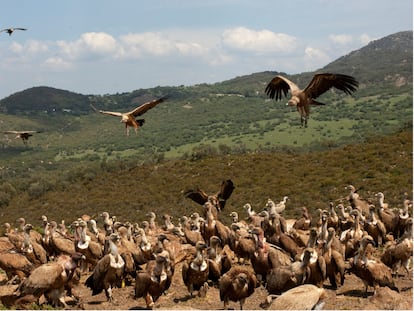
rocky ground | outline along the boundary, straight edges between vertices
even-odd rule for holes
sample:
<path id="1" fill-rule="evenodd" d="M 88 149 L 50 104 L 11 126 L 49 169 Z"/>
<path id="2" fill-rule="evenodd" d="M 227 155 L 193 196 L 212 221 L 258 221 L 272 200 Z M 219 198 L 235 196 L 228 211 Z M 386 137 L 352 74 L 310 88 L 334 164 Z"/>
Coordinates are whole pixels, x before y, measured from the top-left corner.
<path id="1" fill-rule="evenodd" d="M 329 282 L 326 282 L 324 286 L 327 295 L 323 309 L 330 310 L 413 310 L 413 276 L 411 270 L 409 275 L 402 274 L 394 280 L 400 292 L 399 293 L 388 288 L 380 288 L 373 296 L 373 289 L 369 287 L 368 294 L 365 293 L 365 287 L 363 283 L 359 278 L 352 274 L 347 275 L 343 286 L 335 290 L 329 289 Z M 114 302 L 108 303 L 104 293 L 95 296 L 91 296 L 91 290 L 83 285 L 88 275 L 83 275 L 80 283 L 74 291 L 79 298 L 78 303 L 68 297 L 67 302 L 71 309 L 106 310 L 147 309 L 144 298 L 134 299 L 134 290 L 133 286 L 126 286 L 123 288 L 117 288 L 113 290 Z M 206 296 L 202 298 L 197 296 L 191 298 L 181 278 L 181 264 L 177 264 L 172 284 L 167 294 L 159 298 L 155 305 L 154 309 L 193 309 L 212 310 L 223 309 L 223 304 L 220 300 L 218 288 L 210 287 Z M 256 289 L 253 295 L 248 298 L 245 303 L 244 309 L 262 309 L 260 305 L 265 299 L 267 292 L 262 286 Z M 16 287 L 16 285 L 4 285 L 0 287 L 0 296 L 10 294 Z M 233 309 L 240 309 L 239 303 L 231 302 L 229 307 Z M 34 309 L 33 305 L 28 308 Z"/>

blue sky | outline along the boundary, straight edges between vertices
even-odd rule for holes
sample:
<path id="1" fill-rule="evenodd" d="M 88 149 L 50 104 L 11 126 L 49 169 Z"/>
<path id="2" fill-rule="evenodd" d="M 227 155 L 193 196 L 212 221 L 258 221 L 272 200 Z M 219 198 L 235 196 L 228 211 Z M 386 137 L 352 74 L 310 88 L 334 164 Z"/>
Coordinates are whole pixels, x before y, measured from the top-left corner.
<path id="1" fill-rule="evenodd" d="M 400 31 L 413 29 L 413 4 L 411 0 L 292 0 L 288 1 L 270 0 L 97 0 L 14 0 L 1 2 L 0 29 L 12 27 L 25 27 L 28 31 L 16 31 L 10 36 L 4 32 L 0 32 L 0 99 L 33 86 L 49 86 L 84 94 L 111 94 L 158 86 L 172 86 L 219 82 L 242 75 L 269 70 L 282 71 L 291 74 L 319 69 L 339 57 L 364 46 L 369 42 Z"/>

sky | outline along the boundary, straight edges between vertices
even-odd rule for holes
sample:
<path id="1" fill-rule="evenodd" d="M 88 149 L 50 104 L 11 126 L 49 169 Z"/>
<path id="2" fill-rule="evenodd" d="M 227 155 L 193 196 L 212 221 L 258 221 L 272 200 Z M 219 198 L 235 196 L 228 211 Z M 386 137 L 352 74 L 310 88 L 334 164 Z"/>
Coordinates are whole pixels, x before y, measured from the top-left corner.
<path id="1" fill-rule="evenodd" d="M 1 2 L 0 30 L 12 27 L 28 28 L 25 32 L 17 30 L 10 36 L 5 32 L 0 32 L 0 99 L 34 86 L 48 86 L 88 95 L 99 95 L 129 92 L 137 89 L 161 86 L 174 86 L 221 82 L 235 77 L 263 71 L 277 71 L 292 74 L 319 69 L 340 57 L 363 47 L 372 41 L 400 31 L 413 30 L 413 4 L 412 0 L 195 0 L 14 0 Z"/>

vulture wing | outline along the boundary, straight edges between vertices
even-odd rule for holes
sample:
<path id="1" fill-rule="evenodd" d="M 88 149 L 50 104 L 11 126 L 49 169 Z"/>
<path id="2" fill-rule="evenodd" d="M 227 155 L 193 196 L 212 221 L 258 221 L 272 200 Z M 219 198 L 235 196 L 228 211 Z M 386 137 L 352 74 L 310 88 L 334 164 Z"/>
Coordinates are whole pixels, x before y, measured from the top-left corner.
<path id="1" fill-rule="evenodd" d="M 197 190 L 187 190 L 184 194 L 185 197 L 191 199 L 197 203 L 201 205 L 202 205 L 207 202 L 208 198 L 208 195 L 202 190 L 198 188 Z"/>
<path id="2" fill-rule="evenodd" d="M 122 117 L 123 113 L 119 112 L 106 111 L 100 110 L 95 107 L 91 104 L 91 108 L 92 107 L 94 111 L 104 114 L 115 116 Z"/>
<path id="3" fill-rule="evenodd" d="M 310 98 L 316 98 L 318 97 L 333 87 L 348 94 L 350 94 L 356 90 L 359 84 L 357 80 L 351 76 L 340 74 L 322 73 L 324 74 L 316 74 L 312 79 L 309 84 L 304 91 Z"/>
<path id="4" fill-rule="evenodd" d="M 57 263 L 47 263 L 38 267 L 32 271 L 30 275 L 23 283 L 21 289 L 21 293 L 26 295 L 31 294 L 40 294 L 45 291 L 63 286 L 67 279 L 67 277 L 62 266 Z"/>
<path id="5" fill-rule="evenodd" d="M 234 186 L 233 182 L 229 179 L 222 182 L 220 190 L 218 194 L 217 195 L 219 201 L 220 209 L 223 209 L 225 206 L 226 201 L 231 195 L 235 187 Z"/>
<path id="6" fill-rule="evenodd" d="M 299 87 L 294 83 L 288 79 L 278 75 L 272 79 L 268 84 L 265 90 L 265 93 L 271 98 L 277 100 L 281 100 L 283 96 L 287 96 L 289 90 L 291 90 L 291 92 L 295 91 L 299 91 Z"/>
<path id="7" fill-rule="evenodd" d="M 146 294 L 151 283 L 151 277 L 147 271 L 137 271 L 137 273 L 135 285 L 135 297 L 137 298 L 144 297 L 145 293 Z"/>
<path id="8" fill-rule="evenodd" d="M 37 133 L 41 133 L 38 131 L 15 131 L 11 130 L 13 131 L 4 131 L 5 134 L 24 134 Z"/>
<path id="9" fill-rule="evenodd" d="M 131 111 L 126 114 L 132 115 L 136 117 L 141 115 L 148 111 L 150 109 L 161 103 L 167 99 L 167 97 L 161 97 L 161 98 L 150 101 L 143 104 Z"/>
<path id="10" fill-rule="evenodd" d="M 235 188 L 233 182 L 229 179 L 222 182 L 220 191 L 218 195 L 218 198 L 221 199 L 226 200 L 230 197 L 232 193 Z"/>

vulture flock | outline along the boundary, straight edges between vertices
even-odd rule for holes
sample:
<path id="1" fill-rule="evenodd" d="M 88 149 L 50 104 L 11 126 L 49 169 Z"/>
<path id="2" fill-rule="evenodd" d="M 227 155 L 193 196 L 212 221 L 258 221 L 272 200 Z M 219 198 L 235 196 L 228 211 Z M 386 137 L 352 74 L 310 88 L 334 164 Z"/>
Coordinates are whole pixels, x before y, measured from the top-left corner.
<path id="1" fill-rule="evenodd" d="M 182 291 L 187 293 L 186 299 L 203 299 L 212 287 L 217 288 L 224 309 L 229 308 L 230 302 L 236 302 L 242 310 L 246 301 L 261 286 L 267 291 L 268 297 L 256 307 L 275 309 L 310 309 L 323 307 L 327 287 L 336 289 L 342 286 L 348 275 L 355 274 L 365 285 L 364 294 L 377 291 L 379 287 L 388 287 L 396 292 L 400 290 L 396 285 L 396 279 L 410 273 L 413 249 L 412 230 L 412 201 L 405 199 L 399 207 L 389 207 L 380 191 L 372 201 L 361 197 L 354 186 L 348 185 L 349 192 L 337 205 L 330 203 L 325 210 L 318 210 L 313 219 L 306 207 L 301 207 L 302 217 L 288 218 L 284 215 L 289 206 L 287 196 L 276 202 L 268 198 L 261 211 L 254 211 L 249 203 L 245 205 L 245 214 L 241 218 L 236 211 L 231 211 L 226 205 L 235 188 L 232 180 L 224 180 L 217 192 L 210 195 L 200 189 L 192 189 L 184 192 L 184 196 L 201 206 L 201 211 L 181 216 L 175 224 L 171 215 L 158 215 L 153 212 L 147 213 L 148 218 L 140 223 L 122 222 L 105 211 L 95 218 L 85 215 L 68 223 L 50 220 L 44 215 L 39 222 L 40 230 L 36 230 L 22 218 L 18 218 L 16 228 L 8 223 L 4 223 L 4 234 L 0 239 L 0 267 L 7 275 L 6 284 L 17 287 L 12 293 L 0 297 L 4 306 L 20 308 L 31 303 L 47 303 L 57 308 L 70 308 L 80 302 L 75 289 L 82 284 L 90 289 L 90 296 L 104 293 L 108 302 L 112 303 L 117 300 L 115 288 L 131 288 L 131 298 L 140 301 L 151 310 L 159 298 L 171 288 L 173 277 L 182 279 Z M 231 216 L 231 223 L 226 224 L 222 221 L 223 213 Z"/>

